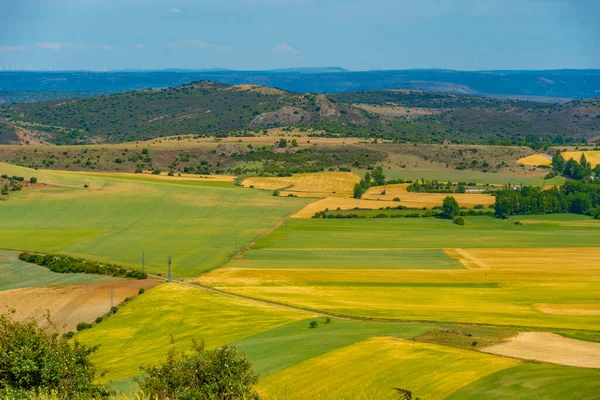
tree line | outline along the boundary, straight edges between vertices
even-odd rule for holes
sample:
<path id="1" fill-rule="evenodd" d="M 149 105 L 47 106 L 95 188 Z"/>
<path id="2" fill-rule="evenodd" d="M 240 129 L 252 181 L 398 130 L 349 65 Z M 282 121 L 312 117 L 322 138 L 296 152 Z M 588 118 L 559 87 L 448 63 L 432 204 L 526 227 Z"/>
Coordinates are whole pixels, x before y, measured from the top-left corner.
<path id="1" fill-rule="evenodd" d="M 496 196 L 495 209 L 495 215 L 500 218 L 507 218 L 512 215 L 532 215 L 537 214 L 572 213 L 588 215 L 600 219 L 600 184 L 569 180 L 561 186 L 544 190 L 538 187 L 528 186 L 517 188 L 508 185 L 493 194 Z"/>
<path id="2" fill-rule="evenodd" d="M 107 275 L 118 276 L 139 279 L 147 279 L 147 274 L 140 271 L 128 269 L 112 264 L 107 264 L 75 258 L 69 256 L 57 254 L 35 254 L 26 252 L 19 254 L 19 259 L 26 262 L 36 264 L 47 268 L 56 273 L 81 273 Z"/>

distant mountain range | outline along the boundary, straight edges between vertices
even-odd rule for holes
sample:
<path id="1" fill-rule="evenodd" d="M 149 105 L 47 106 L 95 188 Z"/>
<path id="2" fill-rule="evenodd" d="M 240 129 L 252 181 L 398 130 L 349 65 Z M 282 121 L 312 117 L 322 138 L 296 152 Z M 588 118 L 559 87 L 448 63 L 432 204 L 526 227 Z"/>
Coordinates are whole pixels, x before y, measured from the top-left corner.
<path id="1" fill-rule="evenodd" d="M 99 72 L 81 71 L 49 72 L 6 71 L 0 73 L 0 101 L 5 103 L 36 100 L 31 95 L 32 91 L 52 92 L 44 95 L 39 99 L 58 98 L 70 98 L 76 93 L 84 94 L 115 93 L 141 89 L 177 86 L 194 81 L 211 81 L 228 84 L 252 84 L 279 88 L 298 93 L 333 93 L 372 90 L 401 89 L 473 95 L 479 96 L 552 102 L 559 102 L 576 99 L 600 97 L 600 70 L 499 71 L 462 71 L 431 69 L 422 69 L 387 71 L 372 71 L 352 72 L 339 67 L 321 68 L 298 68 L 264 71 L 237 71 L 222 69 L 198 70 L 173 69 L 157 71 L 130 70 L 126 71 Z M 21 98 L 19 91 L 26 91 L 27 95 Z"/>

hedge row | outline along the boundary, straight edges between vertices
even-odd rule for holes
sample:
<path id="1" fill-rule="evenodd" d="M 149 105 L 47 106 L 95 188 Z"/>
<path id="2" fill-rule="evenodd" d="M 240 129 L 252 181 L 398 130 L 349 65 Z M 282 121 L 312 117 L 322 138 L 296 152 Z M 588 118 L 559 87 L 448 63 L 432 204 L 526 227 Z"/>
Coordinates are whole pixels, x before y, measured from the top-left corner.
<path id="1" fill-rule="evenodd" d="M 140 271 L 127 269 L 113 264 L 106 264 L 93 261 L 88 261 L 58 254 L 44 254 L 21 253 L 18 258 L 23 261 L 39 265 L 47 268 L 56 273 L 81 273 L 107 275 L 118 276 L 130 278 L 143 279 L 147 279 L 147 274 Z"/>

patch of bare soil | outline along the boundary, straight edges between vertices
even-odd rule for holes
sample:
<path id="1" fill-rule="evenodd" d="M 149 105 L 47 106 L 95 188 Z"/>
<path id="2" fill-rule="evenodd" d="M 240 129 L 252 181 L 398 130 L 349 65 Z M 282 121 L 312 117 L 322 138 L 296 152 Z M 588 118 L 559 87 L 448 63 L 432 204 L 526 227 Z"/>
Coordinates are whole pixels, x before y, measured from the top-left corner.
<path id="1" fill-rule="evenodd" d="M 105 314 L 110 311 L 110 290 L 114 291 L 114 305 L 121 303 L 128 297 L 136 296 L 141 288 L 147 290 L 163 282 L 158 280 L 115 280 L 115 281 L 81 285 L 67 285 L 27 288 L 4 291 L 0 291 L 0 306 L 4 311 L 7 307 L 16 310 L 15 319 L 23 321 L 33 319 L 43 326 L 50 326 L 45 316 L 49 311 L 53 323 L 60 332 L 74 331 L 79 322 L 93 322 L 96 318 Z"/>
<path id="2" fill-rule="evenodd" d="M 522 332 L 507 342 L 491 346 L 481 349 L 481 351 L 494 354 L 510 357 L 578 367 L 589 368 L 600 368 L 600 343 L 591 342 L 568 338 L 556 334 L 543 332 Z"/>

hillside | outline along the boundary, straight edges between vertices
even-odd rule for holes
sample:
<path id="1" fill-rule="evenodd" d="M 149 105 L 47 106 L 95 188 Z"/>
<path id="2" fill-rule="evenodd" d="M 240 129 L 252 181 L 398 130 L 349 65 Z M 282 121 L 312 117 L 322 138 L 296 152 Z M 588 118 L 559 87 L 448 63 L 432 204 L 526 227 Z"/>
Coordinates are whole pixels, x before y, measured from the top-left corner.
<path id="1" fill-rule="evenodd" d="M 208 80 L 228 84 L 251 84 L 276 87 L 295 92 L 335 93 L 352 91 L 397 89 L 418 90 L 497 97 L 534 99 L 552 102 L 593 97 L 598 96 L 600 88 L 600 70 L 487 71 L 462 71 L 435 69 L 424 69 L 352 72 L 337 68 L 306 68 L 296 69 L 265 71 L 200 70 L 123 71 L 101 72 L 80 71 L 62 72 L 0 71 L 0 90 L 52 91 L 92 91 L 110 93 L 183 85 L 192 81 Z"/>
<path id="2" fill-rule="evenodd" d="M 0 124 L 4 126 L 0 135 L 0 143 L 40 143 L 59 144 L 116 143 L 176 135 L 221 136 L 243 136 L 260 135 L 264 129 L 278 127 L 298 127 L 314 136 L 376 138 L 405 142 L 442 143 L 448 141 L 457 143 L 520 144 L 551 140 L 557 144 L 594 138 L 600 135 L 600 100 L 592 99 L 555 104 L 428 92 L 391 90 L 343 93 L 328 95 L 294 93 L 267 87 L 248 85 L 231 86 L 212 82 L 195 82 L 178 87 L 138 91 L 86 98 L 6 105 L 0 108 Z"/>

